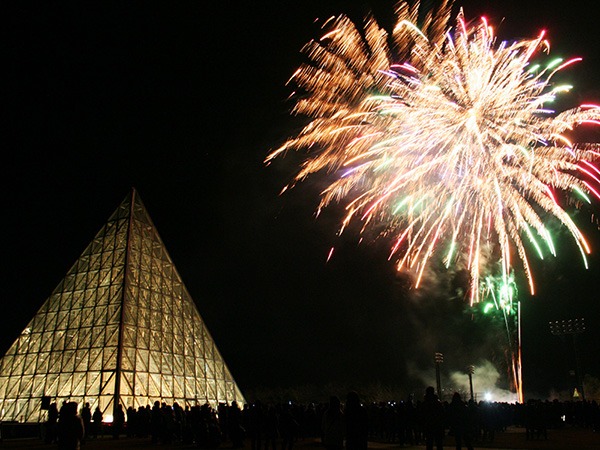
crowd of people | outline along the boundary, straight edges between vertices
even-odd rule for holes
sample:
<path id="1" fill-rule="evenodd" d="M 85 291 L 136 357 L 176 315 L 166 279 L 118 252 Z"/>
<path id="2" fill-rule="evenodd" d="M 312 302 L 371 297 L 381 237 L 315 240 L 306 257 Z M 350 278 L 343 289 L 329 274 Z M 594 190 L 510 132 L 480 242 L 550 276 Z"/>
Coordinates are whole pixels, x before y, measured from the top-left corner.
<path id="1" fill-rule="evenodd" d="M 442 448 L 444 444 L 457 448 L 472 449 L 475 443 L 492 442 L 496 434 L 511 426 L 524 427 L 528 439 L 547 439 L 547 429 L 571 426 L 599 429 L 600 415 L 598 404 L 594 401 L 563 402 L 531 400 L 523 404 L 466 401 L 456 392 L 449 401 L 440 401 L 432 387 L 427 387 L 424 397 L 417 399 L 411 396 L 407 400 L 362 404 L 357 392 L 350 392 L 343 400 L 333 395 L 327 403 L 263 403 L 258 400 L 242 407 L 235 402 L 230 404 L 220 403 L 216 409 L 207 404 L 199 406 L 182 406 L 176 403 L 169 405 L 159 402 L 135 409 L 118 406 L 111 425 L 102 425 L 102 413 L 98 408 L 92 413 L 87 402 L 78 412 L 76 403 L 65 402 L 59 411 L 54 403 L 49 410 L 46 436 L 47 442 L 57 442 L 60 449 L 79 449 L 79 443 L 108 433 L 115 439 L 129 437 L 148 438 L 153 444 L 193 444 L 200 448 L 216 448 L 226 442 L 229 447 L 242 448 L 245 442 L 254 450 L 292 450 L 297 440 L 318 439 L 327 450 L 366 450 L 368 440 L 408 445 L 426 445 L 427 449 Z"/>

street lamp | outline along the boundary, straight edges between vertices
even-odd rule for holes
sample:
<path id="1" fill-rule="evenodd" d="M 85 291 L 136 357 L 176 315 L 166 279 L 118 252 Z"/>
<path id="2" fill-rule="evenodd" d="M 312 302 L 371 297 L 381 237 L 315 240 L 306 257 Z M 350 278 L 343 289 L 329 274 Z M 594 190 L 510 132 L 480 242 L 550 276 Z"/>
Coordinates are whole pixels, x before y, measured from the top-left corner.
<path id="1" fill-rule="evenodd" d="M 436 352 L 434 356 L 436 371 L 436 377 L 437 391 L 439 399 L 442 400 L 441 380 L 440 375 L 440 364 L 443 363 L 443 354 L 438 352 Z"/>
<path id="2" fill-rule="evenodd" d="M 560 336 L 572 335 L 573 349 L 576 367 L 576 381 L 577 387 L 580 391 L 581 399 L 585 400 L 582 378 L 581 377 L 581 370 L 577 342 L 577 335 L 581 334 L 586 330 L 584 318 L 574 319 L 551 321 L 549 323 L 550 330 L 553 335 Z"/>
<path id="3" fill-rule="evenodd" d="M 474 372 L 475 368 L 473 365 L 469 365 L 467 368 L 468 377 L 469 377 L 470 397 L 471 400 L 474 401 L 474 396 L 473 383 L 472 376 Z"/>

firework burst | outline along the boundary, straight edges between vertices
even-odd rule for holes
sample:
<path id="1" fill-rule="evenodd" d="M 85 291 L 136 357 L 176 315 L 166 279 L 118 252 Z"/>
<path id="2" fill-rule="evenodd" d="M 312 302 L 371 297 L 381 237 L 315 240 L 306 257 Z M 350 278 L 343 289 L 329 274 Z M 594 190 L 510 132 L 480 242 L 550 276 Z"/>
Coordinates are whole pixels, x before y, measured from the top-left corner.
<path id="1" fill-rule="evenodd" d="M 584 257 L 590 250 L 585 238 L 555 198 L 555 191 L 572 192 L 587 199 L 592 195 L 599 196 L 595 186 L 600 182 L 600 173 L 589 161 L 599 156 L 596 145 L 572 143 L 566 134 L 581 123 L 600 124 L 600 106 L 584 105 L 558 113 L 548 107 L 556 97 L 572 87 L 553 83 L 553 75 L 580 59 L 554 60 L 541 67 L 533 63 L 536 58 L 548 60 L 549 45 L 543 32 L 533 39 L 500 43 L 485 18 L 473 25 L 466 23 L 462 11 L 451 21 L 452 1 L 444 0 L 439 7 L 419 18 L 419 4 L 399 3 L 396 8 L 396 23 L 390 34 L 369 17 L 359 29 L 346 15 L 327 20 L 322 38 L 307 43 L 303 50 L 308 60 L 290 79 L 300 94 L 293 112 L 312 118 L 304 129 L 267 157 L 267 163 L 289 150 L 307 149 L 309 153 L 293 183 L 324 170 L 332 180 L 322 193 L 318 211 L 333 202 L 344 201 L 346 210 L 339 232 L 352 221 L 362 221 L 362 231 L 374 224 L 386 226 L 384 234 L 393 240 L 389 258 L 397 259 L 398 269 L 413 272 L 417 288 L 428 263 L 437 254 L 447 263 L 467 268 L 471 275 L 471 303 L 478 301 L 480 280 L 485 269 L 484 253 L 493 247 L 501 263 L 503 277 L 508 277 L 515 260 L 519 260 L 533 293 L 534 287 L 529 258 L 532 249 L 541 256 L 556 251 L 543 217 L 555 217 L 565 226 Z"/>

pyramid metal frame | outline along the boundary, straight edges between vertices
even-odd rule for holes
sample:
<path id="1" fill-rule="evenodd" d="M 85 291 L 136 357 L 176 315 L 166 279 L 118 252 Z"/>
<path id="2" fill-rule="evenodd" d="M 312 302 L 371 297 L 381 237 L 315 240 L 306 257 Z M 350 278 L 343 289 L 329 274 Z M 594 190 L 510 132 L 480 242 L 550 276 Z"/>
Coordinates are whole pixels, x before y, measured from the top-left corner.
<path id="1" fill-rule="evenodd" d="M 220 402 L 244 402 L 243 396 L 218 350 L 144 206 L 136 191 L 132 190 L 101 229 L 0 361 L 0 420 L 41 421 L 45 419 L 41 398 L 47 396 L 60 405 L 63 401 L 89 402 L 92 408 L 99 406 L 105 416 L 112 416 L 116 404 L 137 408 L 157 401 L 191 406 L 206 403 L 216 406 Z"/>

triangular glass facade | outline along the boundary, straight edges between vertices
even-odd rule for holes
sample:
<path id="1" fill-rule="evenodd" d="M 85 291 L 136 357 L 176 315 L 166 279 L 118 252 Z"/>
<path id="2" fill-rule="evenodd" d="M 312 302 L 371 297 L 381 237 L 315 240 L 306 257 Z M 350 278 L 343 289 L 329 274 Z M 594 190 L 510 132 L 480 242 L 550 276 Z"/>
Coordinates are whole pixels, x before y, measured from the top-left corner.
<path id="1" fill-rule="evenodd" d="M 64 401 L 89 402 L 93 410 L 98 405 L 105 415 L 112 415 L 115 403 L 136 408 L 159 401 L 187 405 L 236 401 L 243 404 L 244 399 L 198 312 L 137 193 L 133 190 L 98 233 L 8 351 L 0 361 L 0 420 L 39 421 L 46 419 L 41 407 L 43 395 L 60 405 Z"/>

